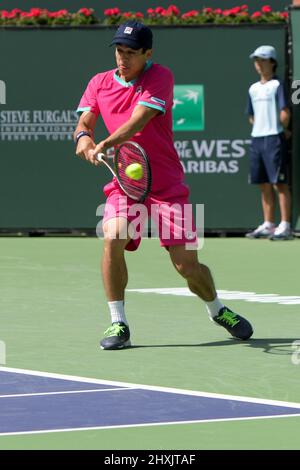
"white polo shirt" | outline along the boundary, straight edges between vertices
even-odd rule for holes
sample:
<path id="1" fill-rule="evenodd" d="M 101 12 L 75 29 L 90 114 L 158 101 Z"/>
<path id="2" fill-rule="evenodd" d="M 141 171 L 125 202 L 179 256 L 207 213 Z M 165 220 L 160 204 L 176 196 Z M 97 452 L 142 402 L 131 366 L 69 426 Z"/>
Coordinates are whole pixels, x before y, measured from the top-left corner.
<path id="1" fill-rule="evenodd" d="M 284 90 L 283 83 L 277 78 L 275 77 L 265 83 L 257 82 L 251 85 L 249 89 L 248 97 L 247 114 L 254 116 L 254 123 L 251 135 L 253 137 L 262 137 L 272 135 L 276 135 L 284 131 L 280 122 L 279 117 L 280 112 L 283 108 L 287 107 L 287 103 Z"/>

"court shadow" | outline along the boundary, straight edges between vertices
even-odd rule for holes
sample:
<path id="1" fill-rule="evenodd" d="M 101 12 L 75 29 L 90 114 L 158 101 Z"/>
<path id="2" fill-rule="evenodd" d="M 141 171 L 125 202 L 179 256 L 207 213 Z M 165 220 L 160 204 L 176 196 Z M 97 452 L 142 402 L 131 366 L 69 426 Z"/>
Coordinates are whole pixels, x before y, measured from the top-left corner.
<path id="1" fill-rule="evenodd" d="M 292 355 L 296 347 L 299 349 L 300 345 L 292 347 L 295 341 L 300 341 L 298 336 L 298 338 L 255 338 L 243 341 L 230 338 L 226 340 L 209 342 L 205 343 L 189 344 L 178 344 L 138 345 L 133 345 L 130 349 L 143 348 L 172 348 L 189 347 L 193 348 L 206 347 L 225 347 L 241 345 L 252 348 L 260 349 L 265 353 L 281 355 Z"/>
<path id="2" fill-rule="evenodd" d="M 260 349 L 265 353 L 286 355 L 290 355 L 294 352 L 293 344 L 295 341 L 299 341 L 299 337 L 297 338 L 254 338 L 244 341 L 236 340 L 232 338 L 227 340 L 213 342 L 203 343 L 201 345 L 202 347 L 219 346 L 240 345 L 242 344 L 246 346 L 251 348 Z"/>

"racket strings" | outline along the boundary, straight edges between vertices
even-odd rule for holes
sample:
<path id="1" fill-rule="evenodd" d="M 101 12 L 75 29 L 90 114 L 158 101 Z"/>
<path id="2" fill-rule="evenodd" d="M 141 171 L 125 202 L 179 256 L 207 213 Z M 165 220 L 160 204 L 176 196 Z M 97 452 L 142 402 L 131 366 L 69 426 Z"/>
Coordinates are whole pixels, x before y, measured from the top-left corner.
<path id="1" fill-rule="evenodd" d="M 116 168 L 119 178 L 124 190 L 133 198 L 139 200 L 148 192 L 151 182 L 151 178 L 149 165 L 146 158 L 141 150 L 137 147 L 131 144 L 127 144 L 120 147 L 118 151 L 117 168 Z M 125 171 L 128 166 L 133 163 L 137 163 L 141 165 L 143 175 L 139 180 L 135 180 L 127 176 Z"/>

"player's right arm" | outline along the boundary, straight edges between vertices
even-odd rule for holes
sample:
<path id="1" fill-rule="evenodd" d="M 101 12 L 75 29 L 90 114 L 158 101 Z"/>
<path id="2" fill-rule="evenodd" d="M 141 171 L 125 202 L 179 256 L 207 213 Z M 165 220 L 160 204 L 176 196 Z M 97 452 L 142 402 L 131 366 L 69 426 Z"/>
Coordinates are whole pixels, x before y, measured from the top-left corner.
<path id="1" fill-rule="evenodd" d="M 84 135 L 79 139 L 76 148 L 76 155 L 89 161 L 90 161 L 90 151 L 94 149 L 96 145 L 94 141 L 94 132 L 97 118 L 93 112 L 86 111 L 81 114 L 76 129 L 74 133 L 74 138 L 75 142 L 78 134 L 82 131 L 86 132 L 90 134 L 90 136 Z"/>

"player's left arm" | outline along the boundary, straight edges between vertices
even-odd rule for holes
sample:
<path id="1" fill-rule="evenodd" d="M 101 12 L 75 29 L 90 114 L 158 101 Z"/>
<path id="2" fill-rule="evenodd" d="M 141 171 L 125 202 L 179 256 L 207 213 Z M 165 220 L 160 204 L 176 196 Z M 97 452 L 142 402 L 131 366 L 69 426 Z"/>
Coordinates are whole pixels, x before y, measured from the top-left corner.
<path id="1" fill-rule="evenodd" d="M 128 140 L 132 137 L 137 133 L 142 131 L 149 121 L 159 114 L 160 114 L 160 111 L 143 105 L 136 105 L 131 116 L 129 120 L 125 123 L 109 136 L 98 144 L 94 150 L 94 155 L 104 152 L 109 148 L 122 143 Z"/>
<path id="2" fill-rule="evenodd" d="M 290 121 L 291 115 L 290 111 L 288 107 L 284 107 L 280 112 L 280 114 L 279 118 L 282 125 L 284 129 L 287 129 L 289 125 Z"/>
<path id="3" fill-rule="evenodd" d="M 291 114 L 288 105 L 286 97 L 286 94 L 284 86 L 281 82 L 277 89 L 277 100 L 279 111 L 279 119 L 285 131 L 287 131 L 290 123 Z"/>

